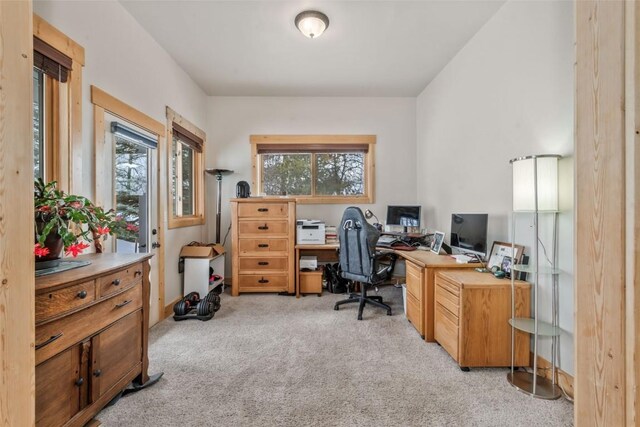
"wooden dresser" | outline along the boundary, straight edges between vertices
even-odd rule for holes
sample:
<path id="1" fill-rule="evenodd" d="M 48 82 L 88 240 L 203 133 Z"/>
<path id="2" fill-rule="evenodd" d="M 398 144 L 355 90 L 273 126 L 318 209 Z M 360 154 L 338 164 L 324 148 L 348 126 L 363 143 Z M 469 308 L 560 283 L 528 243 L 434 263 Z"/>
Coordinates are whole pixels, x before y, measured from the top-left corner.
<path id="1" fill-rule="evenodd" d="M 417 251 L 397 251 L 398 255 L 405 259 L 406 263 L 407 311 L 407 318 L 425 340 L 431 342 L 435 341 L 434 332 L 434 302 L 435 274 L 439 271 L 455 269 L 469 270 L 480 265 L 478 264 L 459 263 L 449 255 L 441 255 L 428 251 L 415 250 Z"/>
<path id="2" fill-rule="evenodd" d="M 243 292 L 280 292 L 295 293 L 295 264 L 294 260 L 295 248 L 296 206 L 295 201 L 281 198 L 257 198 L 231 199 L 232 219 L 232 295 L 236 296 Z"/>
<path id="3" fill-rule="evenodd" d="M 475 367 L 496 367 L 511 366 L 511 326 L 507 323 L 511 316 L 511 280 L 495 278 L 492 274 L 457 270 L 459 271 L 441 271 L 436 274 L 435 285 L 435 339 L 452 357 L 462 368 Z M 530 317 L 530 283 L 516 280 L 515 285 L 516 317 Z M 530 354 L 530 341 L 528 333 L 516 332 L 515 338 L 516 342 L 515 366 L 529 366 Z"/>
<path id="4" fill-rule="evenodd" d="M 133 380 L 144 384 L 148 379 L 147 369 L 148 365 L 147 350 L 149 319 L 149 254 L 126 255 L 109 253 L 84 255 L 76 259 L 91 261 L 91 265 L 36 278 L 35 315 L 36 319 L 36 423 L 37 427 L 54 426 L 82 426 L 94 417 L 104 406 Z"/>

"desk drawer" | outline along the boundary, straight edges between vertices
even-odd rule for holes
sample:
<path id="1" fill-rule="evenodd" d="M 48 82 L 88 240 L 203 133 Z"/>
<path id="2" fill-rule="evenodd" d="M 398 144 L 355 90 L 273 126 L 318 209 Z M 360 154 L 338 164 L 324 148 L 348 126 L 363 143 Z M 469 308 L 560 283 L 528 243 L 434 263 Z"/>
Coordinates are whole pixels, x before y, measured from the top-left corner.
<path id="1" fill-rule="evenodd" d="M 283 291 L 287 291 L 288 287 L 288 276 L 284 275 L 264 274 L 265 275 L 247 274 L 242 274 L 238 276 L 238 284 L 241 291 L 251 290 L 255 291 L 280 289 Z"/>
<path id="2" fill-rule="evenodd" d="M 450 281 L 446 277 L 439 273 L 437 273 L 436 276 L 435 280 L 435 284 L 442 287 L 450 292 L 455 296 L 459 296 L 460 292 L 460 287 L 456 284 Z"/>
<path id="3" fill-rule="evenodd" d="M 35 321 L 38 323 L 61 314 L 92 303 L 95 299 L 95 281 L 93 280 L 87 282 L 45 293 L 36 295 L 35 300 Z"/>
<path id="4" fill-rule="evenodd" d="M 122 293 L 105 300 L 88 308 L 55 321 L 36 327 L 36 365 L 85 338 L 92 335 L 119 319 L 141 308 L 142 304 L 142 285 L 140 281 L 139 284 Z"/>
<path id="5" fill-rule="evenodd" d="M 440 304 L 436 303 L 435 312 L 435 318 L 434 333 L 436 341 L 457 361 L 458 359 L 459 344 L 458 337 L 459 329 L 456 322 L 455 324 L 451 319 L 451 315 Z"/>
<path id="6" fill-rule="evenodd" d="M 440 282 L 436 285 L 435 294 L 435 301 L 440 304 L 451 312 L 456 318 L 456 325 L 459 314 L 459 296 L 452 293 L 448 288 L 441 286 Z"/>
<path id="7" fill-rule="evenodd" d="M 288 257 L 239 257 L 239 267 L 240 273 L 252 271 L 266 272 L 271 271 L 286 271 L 288 266 Z"/>
<path id="8" fill-rule="evenodd" d="M 279 239 L 239 239 L 239 250 L 240 254 L 253 253 L 258 253 L 265 252 L 263 253 L 276 252 L 287 252 L 289 240 L 285 238 Z"/>
<path id="9" fill-rule="evenodd" d="M 407 292 L 415 297 L 419 301 L 421 301 L 422 295 L 422 269 L 411 262 L 406 262 L 406 280 Z"/>
<path id="10" fill-rule="evenodd" d="M 262 217 L 267 218 L 288 218 L 288 205 L 287 201 L 282 203 L 238 203 L 238 217 L 243 218 L 247 217 L 252 218 Z"/>
<path id="11" fill-rule="evenodd" d="M 407 306 L 407 318 L 421 335 L 423 335 L 421 320 L 420 308 L 420 304 L 417 299 L 412 296 L 411 294 L 407 293 L 406 308 Z"/>
<path id="12" fill-rule="evenodd" d="M 288 236 L 289 224 L 287 220 L 280 220 L 266 219 L 264 220 L 240 220 L 238 223 L 238 228 L 240 236 L 247 236 L 251 235 L 256 236 L 268 236 L 281 235 Z"/>
<path id="13" fill-rule="evenodd" d="M 113 294 L 131 286 L 136 281 L 142 279 L 143 269 L 141 262 L 140 264 L 136 264 L 124 269 L 98 279 L 99 295 L 100 298 Z"/>

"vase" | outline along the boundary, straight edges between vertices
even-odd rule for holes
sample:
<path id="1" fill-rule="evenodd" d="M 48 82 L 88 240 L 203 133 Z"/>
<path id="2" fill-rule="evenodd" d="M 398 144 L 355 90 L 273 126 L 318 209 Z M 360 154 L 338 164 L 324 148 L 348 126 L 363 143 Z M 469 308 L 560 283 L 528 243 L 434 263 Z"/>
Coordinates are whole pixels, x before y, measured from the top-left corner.
<path id="1" fill-rule="evenodd" d="M 35 256 L 36 265 L 36 270 L 56 267 L 60 264 L 63 245 L 62 237 L 57 232 L 57 228 L 48 234 L 44 242 L 43 247 L 49 249 L 49 253 L 46 255 L 41 257 Z M 40 233 L 43 227 L 44 229 L 44 224 L 36 221 L 36 227 Z"/>

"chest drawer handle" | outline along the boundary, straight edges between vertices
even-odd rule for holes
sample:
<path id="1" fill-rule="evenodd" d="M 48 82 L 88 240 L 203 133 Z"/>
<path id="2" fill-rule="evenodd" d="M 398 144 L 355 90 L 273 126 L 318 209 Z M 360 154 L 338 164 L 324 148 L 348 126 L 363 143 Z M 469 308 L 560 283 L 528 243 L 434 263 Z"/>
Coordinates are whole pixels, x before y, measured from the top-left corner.
<path id="1" fill-rule="evenodd" d="M 85 378 L 81 377 L 75 381 L 75 385 L 79 387 L 84 383 L 84 379 Z"/>
<path id="2" fill-rule="evenodd" d="M 270 210 L 267 208 L 258 208 L 257 211 L 260 212 L 267 212 Z"/>
<path id="3" fill-rule="evenodd" d="M 37 344 L 35 347 L 36 350 L 40 349 L 50 344 L 58 339 L 63 336 L 63 333 L 59 333 L 59 334 L 51 336 L 49 339 L 44 342 L 40 344 Z"/>
<path id="4" fill-rule="evenodd" d="M 267 224 L 263 225 L 265 226 L 259 226 L 258 229 L 261 230 L 268 230 L 269 228 Z"/>
<path id="5" fill-rule="evenodd" d="M 131 300 L 126 300 L 123 302 L 115 305 L 115 308 L 121 308 L 127 305 L 133 301 Z"/>
<path id="6" fill-rule="evenodd" d="M 96 369 L 93 373 L 94 376 L 96 377 L 100 377 L 101 375 L 101 371 L 100 369 Z"/>
<path id="7" fill-rule="evenodd" d="M 119 286 L 121 282 L 120 279 L 116 279 L 112 281 L 112 284 L 115 286 Z"/>
<path id="8" fill-rule="evenodd" d="M 267 244 L 258 244 L 258 247 L 261 248 L 267 248 L 270 246 Z"/>
<path id="9" fill-rule="evenodd" d="M 87 296 L 87 291 L 85 290 L 80 291 L 77 295 L 77 297 L 81 299 L 85 299 Z"/>
<path id="10" fill-rule="evenodd" d="M 258 283 L 264 284 L 265 283 L 269 283 L 269 280 L 262 278 L 259 281 L 258 279 Z"/>
<path id="11" fill-rule="evenodd" d="M 269 262 L 264 261 L 260 261 L 259 263 L 258 261 L 258 265 L 262 266 L 266 266 L 269 265 Z"/>
<path id="12" fill-rule="evenodd" d="M 134 273 L 134 277 L 137 277 L 142 275 L 142 271 L 140 270 L 136 270 Z"/>

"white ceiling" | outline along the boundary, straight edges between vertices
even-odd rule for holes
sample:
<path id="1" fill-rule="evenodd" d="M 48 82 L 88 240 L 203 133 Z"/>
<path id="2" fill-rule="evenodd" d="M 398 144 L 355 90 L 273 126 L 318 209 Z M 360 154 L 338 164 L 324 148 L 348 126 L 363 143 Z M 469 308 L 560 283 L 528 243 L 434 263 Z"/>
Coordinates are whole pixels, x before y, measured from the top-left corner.
<path id="1" fill-rule="evenodd" d="M 319 0 L 285 1 L 260 0 L 256 1 L 233 0 L 221 1 L 152 0 L 142 1 L 120 0 L 122 4 L 137 20 L 172 56 L 207 94 L 231 96 L 416 96 L 499 8 L 505 0 L 343 1 Z M 329 16 L 330 22 L 328 29 L 320 38 L 312 40 L 305 37 L 294 27 L 294 18 L 299 12 L 308 9 L 320 10 Z"/>

